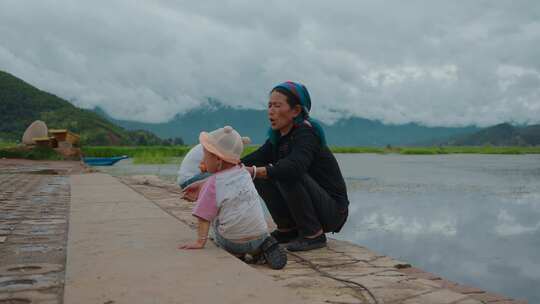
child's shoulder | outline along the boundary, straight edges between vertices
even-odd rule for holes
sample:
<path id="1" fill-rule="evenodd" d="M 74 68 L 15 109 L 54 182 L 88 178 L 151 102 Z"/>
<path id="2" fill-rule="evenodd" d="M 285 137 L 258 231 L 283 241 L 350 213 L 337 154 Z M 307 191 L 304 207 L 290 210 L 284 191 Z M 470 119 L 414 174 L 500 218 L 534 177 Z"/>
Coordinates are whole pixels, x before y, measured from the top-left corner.
<path id="1" fill-rule="evenodd" d="M 229 186 L 235 183 L 244 183 L 248 181 L 251 182 L 251 177 L 248 171 L 242 165 L 238 165 L 238 166 L 216 173 L 215 176 L 219 184 L 220 183 L 224 183 Z"/>
<path id="2" fill-rule="evenodd" d="M 242 175 L 247 172 L 244 167 L 243 165 L 237 165 L 237 166 L 218 172 L 215 175 L 220 178 L 233 176 L 238 175 Z"/>

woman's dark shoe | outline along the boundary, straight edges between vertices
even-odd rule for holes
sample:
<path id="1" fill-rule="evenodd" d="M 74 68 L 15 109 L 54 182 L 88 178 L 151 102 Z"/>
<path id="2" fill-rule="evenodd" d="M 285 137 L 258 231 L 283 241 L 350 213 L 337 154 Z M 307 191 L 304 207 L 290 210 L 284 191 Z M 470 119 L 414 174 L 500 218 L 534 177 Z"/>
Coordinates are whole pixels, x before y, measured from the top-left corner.
<path id="1" fill-rule="evenodd" d="M 272 269 L 282 269 L 287 263 L 287 256 L 284 250 L 280 248 L 279 244 L 276 239 L 269 235 L 261 245 L 262 253 L 268 264 Z"/>
<path id="2" fill-rule="evenodd" d="M 326 237 L 324 233 L 314 238 L 306 238 L 304 237 L 300 238 L 288 244 L 287 249 L 290 251 L 304 251 L 321 248 L 326 246 Z"/>
<path id="3" fill-rule="evenodd" d="M 281 244 L 288 243 L 298 237 L 298 231 L 296 230 L 292 230 L 284 232 L 277 230 L 273 230 L 275 231 L 271 232 L 271 236 L 277 240 L 277 242 Z"/>

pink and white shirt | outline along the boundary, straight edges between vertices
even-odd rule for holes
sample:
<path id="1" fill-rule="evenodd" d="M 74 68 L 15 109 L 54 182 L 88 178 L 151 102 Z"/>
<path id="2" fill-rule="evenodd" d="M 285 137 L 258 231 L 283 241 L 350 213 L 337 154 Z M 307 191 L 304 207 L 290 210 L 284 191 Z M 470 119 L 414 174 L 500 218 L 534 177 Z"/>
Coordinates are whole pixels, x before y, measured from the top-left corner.
<path id="1" fill-rule="evenodd" d="M 203 186 L 200 193 L 195 207 L 193 211 L 193 215 L 212 222 L 212 227 L 217 230 L 220 235 L 229 240 L 238 240 L 250 237 L 258 237 L 268 232 L 268 227 L 265 219 L 260 197 L 257 192 L 250 176 L 243 166 L 239 165 L 217 173 L 208 178 L 207 182 Z"/>

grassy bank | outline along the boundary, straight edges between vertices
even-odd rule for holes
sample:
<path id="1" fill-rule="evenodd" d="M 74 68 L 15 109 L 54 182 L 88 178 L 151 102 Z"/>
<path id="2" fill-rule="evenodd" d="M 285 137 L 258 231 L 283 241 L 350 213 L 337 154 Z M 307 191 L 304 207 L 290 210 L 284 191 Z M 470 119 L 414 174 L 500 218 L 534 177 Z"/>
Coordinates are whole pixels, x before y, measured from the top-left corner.
<path id="1" fill-rule="evenodd" d="M 532 154 L 540 154 L 540 146 L 536 147 L 507 147 L 485 146 L 474 147 L 470 146 L 458 147 L 454 146 L 434 147 L 343 147 L 331 146 L 332 153 L 346 153 L 353 154 L 364 153 L 387 154 L 418 155 L 461 154 L 500 154 L 509 155 Z M 137 146 L 133 147 L 127 146 L 84 146 L 82 149 L 85 156 L 92 157 L 109 157 L 126 155 L 133 159 L 135 164 L 163 164 L 171 162 L 176 158 L 183 157 L 189 150 L 191 146 Z M 0 142 L 0 157 L 11 158 L 46 159 L 61 159 L 52 150 L 40 149 L 34 151 L 30 151 L 22 149 L 14 149 L 17 144 L 11 143 Z M 243 155 L 249 154 L 258 149 L 258 146 L 247 146 Z"/>
<path id="2" fill-rule="evenodd" d="M 145 152 L 137 153 L 133 158 L 133 163 L 136 164 L 163 164 L 172 163 L 174 159 L 178 159 L 167 155 L 161 152 L 143 151 Z"/>
<path id="3" fill-rule="evenodd" d="M 40 147 L 32 149 L 17 147 L 14 145 L 9 145 L 1 146 L 0 144 L 0 158 L 16 158 L 20 159 L 41 160 L 63 160 L 64 158 L 59 154 L 51 148 L 44 147 Z"/>
<path id="4" fill-rule="evenodd" d="M 260 147 L 258 146 L 247 146 L 247 148 L 246 146 L 242 155 L 243 156 L 250 154 L 255 151 Z"/>
<path id="5" fill-rule="evenodd" d="M 57 153 L 53 149 L 45 147 L 41 147 L 33 149 L 29 149 L 18 145 L 17 143 L 11 142 L 0 141 L 0 158 L 15 158 L 37 160 L 59 160 L 63 159 L 62 156 Z"/>
<path id="6" fill-rule="evenodd" d="M 442 147 L 362 147 L 331 147 L 332 153 L 365 153 L 388 154 L 417 155 L 457 154 L 502 154 L 509 155 L 532 154 L 540 154 L 540 147 L 509 147 L 487 146 L 444 146 Z"/>
<path id="7" fill-rule="evenodd" d="M 344 153 L 355 154 L 364 153 L 387 154 L 416 155 L 464 154 L 500 154 L 509 155 L 532 154 L 540 154 L 540 147 L 498 147 L 492 146 L 470 147 L 456 147 L 452 146 L 436 147 L 341 147 L 331 146 L 332 153 Z M 112 156 L 127 155 L 133 158 L 135 164 L 162 164 L 171 162 L 175 158 L 184 156 L 189 150 L 190 146 L 176 146 L 168 147 L 150 146 L 148 147 L 84 147 L 83 150 L 86 156 L 107 157 Z M 253 145 L 245 148 L 243 155 L 246 155 L 256 150 L 259 146 Z"/>
<path id="8" fill-rule="evenodd" d="M 109 157 L 125 155 L 134 158 L 137 156 L 143 156 L 158 155 L 164 157 L 182 157 L 189 151 L 190 147 L 188 146 L 84 146 L 82 149 L 84 156 L 91 157 Z"/>
<path id="9" fill-rule="evenodd" d="M 442 152 L 447 152 L 453 154 L 510 154 L 508 155 L 517 154 L 540 154 L 540 146 L 532 147 L 504 147 L 486 146 L 484 147 L 446 147 L 442 148 Z"/>
<path id="10" fill-rule="evenodd" d="M 91 157 L 109 157 L 126 155 L 133 159 L 134 164 L 164 164 L 172 162 L 174 158 L 182 157 L 189 151 L 190 147 L 188 146 L 139 146 L 135 147 L 117 146 L 86 146 L 82 148 L 84 156 Z"/>
<path id="11" fill-rule="evenodd" d="M 4 149 L 13 148 L 17 146 L 17 144 L 16 143 L 6 142 L 0 142 L 0 149 Z"/>
<path id="12" fill-rule="evenodd" d="M 87 146 L 82 148 L 84 155 L 88 157 L 109 157 L 126 155 L 133 159 L 134 163 L 159 164 L 167 163 L 171 161 L 175 158 L 182 157 L 191 149 L 191 146 L 146 146 L 134 147 L 112 146 Z M 246 155 L 258 149 L 258 146 L 249 146 L 245 148 L 243 155 Z"/>

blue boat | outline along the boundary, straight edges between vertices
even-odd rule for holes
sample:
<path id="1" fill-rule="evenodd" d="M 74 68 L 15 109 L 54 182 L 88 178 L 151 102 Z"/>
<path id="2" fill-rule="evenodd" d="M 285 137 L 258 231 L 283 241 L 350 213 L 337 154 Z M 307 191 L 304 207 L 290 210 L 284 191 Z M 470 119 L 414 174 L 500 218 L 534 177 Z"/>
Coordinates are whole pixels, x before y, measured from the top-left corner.
<path id="1" fill-rule="evenodd" d="M 87 165 L 94 166 L 111 166 L 115 164 L 117 162 L 123 159 L 127 159 L 129 157 L 125 155 L 124 156 L 114 157 L 84 157 L 83 160 Z"/>

